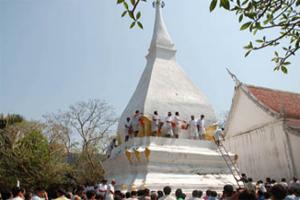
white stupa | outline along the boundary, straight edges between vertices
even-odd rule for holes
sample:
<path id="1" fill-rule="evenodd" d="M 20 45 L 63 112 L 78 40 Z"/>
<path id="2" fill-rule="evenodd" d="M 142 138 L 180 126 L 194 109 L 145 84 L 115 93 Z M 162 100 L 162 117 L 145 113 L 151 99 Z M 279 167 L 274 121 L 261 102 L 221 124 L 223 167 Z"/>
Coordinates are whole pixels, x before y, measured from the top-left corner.
<path id="1" fill-rule="evenodd" d="M 212 141 L 183 139 L 185 138 L 181 137 L 179 139 L 159 137 L 149 137 L 147 136 L 134 138 L 112 150 L 110 158 L 103 163 L 107 179 L 116 179 L 118 189 L 128 190 L 146 187 L 155 190 L 160 189 L 169 184 L 173 189 L 182 188 L 185 192 L 189 192 L 194 189 L 215 189 L 220 191 L 225 184 L 235 184 L 234 179 L 217 149 L 216 145 Z M 206 124 L 210 124 L 216 120 L 213 108 L 205 96 L 186 75 L 177 63 L 175 58 L 176 50 L 162 18 L 161 7 L 161 0 L 156 0 L 155 4 L 156 12 L 153 36 L 147 58 L 147 64 L 136 89 L 119 121 L 118 134 L 124 137 L 125 133 L 124 123 L 126 118 L 133 115 L 136 109 L 142 112 L 147 116 L 151 116 L 154 110 L 165 116 L 168 111 L 174 112 L 178 110 L 182 119 L 189 120 L 191 115 L 199 116 L 203 113 L 206 117 Z"/>
<path id="2" fill-rule="evenodd" d="M 175 57 L 176 51 L 174 44 L 166 28 L 161 11 L 161 5 L 160 1 L 155 1 L 156 12 L 153 36 L 147 57 L 147 64 L 137 86 L 137 87 L 121 117 L 119 122 L 118 133 L 123 134 L 124 130 L 124 124 L 127 117 L 131 117 L 137 109 L 146 116 L 151 116 L 155 110 L 162 116 L 166 116 L 169 111 L 173 113 L 177 111 L 180 113 L 181 118 L 187 121 L 189 120 L 191 115 L 193 115 L 197 118 L 202 114 L 204 114 L 206 119 L 206 125 L 215 122 L 216 118 L 213 109 L 206 96 L 201 91 L 189 78 L 178 64 Z"/>

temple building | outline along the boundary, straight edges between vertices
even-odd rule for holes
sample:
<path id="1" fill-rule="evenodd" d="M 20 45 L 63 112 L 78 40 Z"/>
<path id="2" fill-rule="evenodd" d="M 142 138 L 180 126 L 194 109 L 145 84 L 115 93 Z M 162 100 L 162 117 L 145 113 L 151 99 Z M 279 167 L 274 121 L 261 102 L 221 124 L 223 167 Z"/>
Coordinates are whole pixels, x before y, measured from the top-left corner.
<path id="1" fill-rule="evenodd" d="M 238 165 L 240 171 L 257 180 L 269 177 L 279 180 L 282 178 L 290 178 L 300 175 L 300 156 L 298 155 L 300 151 L 300 94 L 261 87 L 245 84 L 235 78 L 236 83 L 234 95 L 231 108 L 225 129 L 226 139 L 225 144 L 227 148 L 239 156 Z"/>

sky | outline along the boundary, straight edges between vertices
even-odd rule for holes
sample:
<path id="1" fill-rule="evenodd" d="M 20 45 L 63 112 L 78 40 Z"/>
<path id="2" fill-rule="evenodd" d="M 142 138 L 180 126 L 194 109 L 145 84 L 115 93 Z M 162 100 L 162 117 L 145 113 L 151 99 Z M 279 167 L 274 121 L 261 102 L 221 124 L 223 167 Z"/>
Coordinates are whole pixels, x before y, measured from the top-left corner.
<path id="1" fill-rule="evenodd" d="M 0 113 L 19 113 L 28 119 L 39 120 L 45 114 L 67 109 L 69 105 L 90 99 L 102 99 L 110 103 L 115 109 L 117 116 L 121 115 L 135 89 L 146 64 L 145 58 L 150 44 L 153 28 L 155 11 L 150 0 L 146 3 L 141 3 L 143 30 L 137 29 L 129 29 L 130 19 L 120 17 L 123 10 L 121 6 L 116 5 L 116 0 L 0 0 Z M 208 11 L 210 0 L 203 1 L 195 0 L 182 1 L 176 0 L 165 0 L 166 5 L 163 10 L 165 22 L 177 50 L 177 61 L 192 80 L 203 92 L 207 96 L 218 115 L 229 110 L 233 94 L 234 83 L 226 71 L 227 66 L 242 82 L 260 86 L 296 92 L 300 93 L 300 79 L 299 54 L 292 58 L 288 75 L 273 71 L 274 64 L 270 61 L 273 55 L 273 48 L 256 52 L 245 58 L 243 48 L 253 36 L 246 31 L 240 31 L 236 16 L 232 13 L 218 9 L 212 13 Z"/>

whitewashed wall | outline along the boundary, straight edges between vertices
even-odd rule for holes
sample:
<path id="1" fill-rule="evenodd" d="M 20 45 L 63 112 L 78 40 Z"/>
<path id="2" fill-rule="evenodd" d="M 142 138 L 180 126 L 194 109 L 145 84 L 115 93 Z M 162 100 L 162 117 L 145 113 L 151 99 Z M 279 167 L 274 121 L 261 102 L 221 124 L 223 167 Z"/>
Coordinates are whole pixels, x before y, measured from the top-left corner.
<path id="1" fill-rule="evenodd" d="M 300 154 L 299 156 L 300 150 L 300 133 L 290 132 L 288 132 L 291 146 L 292 153 L 294 161 L 295 169 L 295 176 L 300 176 Z"/>
<path id="2" fill-rule="evenodd" d="M 244 132 L 253 129 L 269 122 L 274 121 L 274 118 L 263 110 L 250 99 L 249 98 L 244 92 L 239 89 L 236 93 L 234 98 L 233 105 L 231 113 L 231 118 L 229 122 L 229 126 L 227 128 L 226 135 L 229 137 L 233 136 L 242 132 Z"/>
<path id="3" fill-rule="evenodd" d="M 290 178 L 293 175 L 291 162 L 288 148 L 285 134 L 284 134 L 282 121 L 262 128 L 257 129 L 246 134 L 241 135 L 234 137 L 232 137 L 227 140 L 225 145 L 233 152 L 237 153 L 239 156 L 238 165 L 241 171 L 245 173 L 250 177 L 256 179 L 263 179 L 266 177 L 270 177 L 274 178 L 278 180 L 284 177 Z"/>

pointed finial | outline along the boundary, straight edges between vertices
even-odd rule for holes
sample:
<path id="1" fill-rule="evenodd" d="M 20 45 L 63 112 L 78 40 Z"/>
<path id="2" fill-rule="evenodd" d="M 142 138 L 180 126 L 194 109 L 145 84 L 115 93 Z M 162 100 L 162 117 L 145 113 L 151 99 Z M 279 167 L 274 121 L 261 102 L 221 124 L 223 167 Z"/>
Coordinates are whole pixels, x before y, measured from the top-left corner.
<path id="1" fill-rule="evenodd" d="M 236 75 L 231 72 L 227 67 L 226 69 L 227 71 L 237 86 L 238 85 L 240 84 L 240 82 L 236 76 Z"/>
<path id="2" fill-rule="evenodd" d="M 164 1 L 160 0 L 155 0 L 155 2 L 154 0 L 152 4 L 155 9 L 156 6 L 160 6 L 162 9 L 165 5 Z"/>

